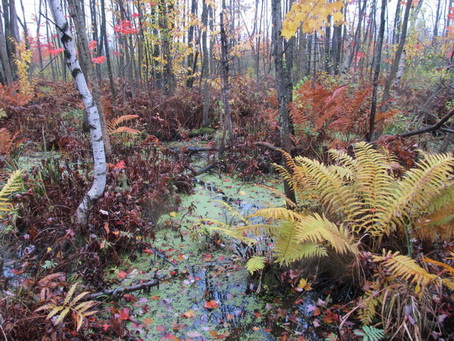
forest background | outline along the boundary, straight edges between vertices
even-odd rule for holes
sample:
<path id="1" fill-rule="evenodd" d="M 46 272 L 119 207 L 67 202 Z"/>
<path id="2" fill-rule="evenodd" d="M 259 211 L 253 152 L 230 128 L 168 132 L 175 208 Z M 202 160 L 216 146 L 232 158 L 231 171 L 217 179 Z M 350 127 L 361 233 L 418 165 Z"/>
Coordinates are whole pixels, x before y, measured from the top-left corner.
<path id="1" fill-rule="evenodd" d="M 206 222 L 205 226 L 217 225 L 207 244 L 218 248 L 226 234 L 248 244 L 239 231 L 271 236 L 273 243 L 263 252 L 256 247 L 244 257 L 252 280 L 261 283 L 267 276 L 280 278 L 280 284 L 296 295 L 312 290 L 308 282 L 338 284 L 337 302 L 323 311 L 325 327 L 318 337 L 377 340 L 384 337 L 447 340 L 452 330 L 454 185 L 453 180 L 454 101 L 454 0 L 371 1 L 195 0 L 106 1 L 100 0 L 35 1 L 2 0 L 0 18 L 0 158 L 2 189 L 0 193 L 1 259 L 5 297 L 1 299 L 0 333 L 5 339 L 34 340 L 44 337 L 94 339 L 101 334 L 107 339 L 127 337 L 131 316 L 116 302 L 106 303 L 99 318 L 94 309 L 101 294 L 110 296 L 109 267 L 122 265 L 124 254 L 153 253 L 166 260 L 164 252 L 153 247 L 153 239 L 161 228 L 160 215 L 176 210 L 181 201 L 178 194 L 192 192 L 201 173 L 240 174 L 243 179 L 258 182 L 276 170 L 284 180 L 286 207 L 263 209 L 229 226 L 221 222 Z M 277 337 L 301 339 L 293 327 L 281 328 Z M 259 231 L 250 220 L 257 216 L 266 219 Z M 140 282 L 135 290 L 157 285 L 159 280 Z M 192 158 L 199 154 L 206 163 L 194 164 Z M 286 316 L 271 315 L 266 318 L 273 323 Z M 78 285 L 92 291 L 75 295 Z M 280 230 L 275 230 L 271 222 L 279 222 Z M 206 309 L 218 308 L 211 302 Z M 121 271 L 114 276 L 121 282 Z"/>

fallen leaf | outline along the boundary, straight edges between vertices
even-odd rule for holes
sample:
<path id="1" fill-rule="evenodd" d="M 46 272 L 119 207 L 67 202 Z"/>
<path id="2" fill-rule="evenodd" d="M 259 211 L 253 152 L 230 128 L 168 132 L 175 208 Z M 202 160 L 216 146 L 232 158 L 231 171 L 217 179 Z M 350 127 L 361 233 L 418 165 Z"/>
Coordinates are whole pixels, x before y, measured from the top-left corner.
<path id="1" fill-rule="evenodd" d="M 128 320 L 130 318 L 129 311 L 130 313 L 130 309 L 129 308 L 126 308 L 122 309 L 119 313 L 119 318 L 122 320 Z"/>
<path id="2" fill-rule="evenodd" d="M 106 323 L 102 325 L 103 330 L 106 331 L 110 328 L 110 325 Z"/>
<path id="3" fill-rule="evenodd" d="M 243 195 L 247 195 L 246 192 L 242 191 L 239 191 L 238 194 Z"/>
<path id="4" fill-rule="evenodd" d="M 186 312 L 181 315 L 186 318 L 191 318 L 196 316 L 196 313 L 195 315 L 194 310 L 190 310 Z"/>
<path id="5" fill-rule="evenodd" d="M 195 331 L 189 331 L 191 332 L 187 332 L 186 335 L 187 336 L 191 338 L 193 338 L 202 337 L 202 336 L 199 332 Z"/>
<path id="6" fill-rule="evenodd" d="M 156 331 L 164 331 L 165 330 L 165 326 L 161 325 L 160 326 L 156 326 Z"/>
<path id="7" fill-rule="evenodd" d="M 119 271 L 116 276 L 118 279 L 122 279 L 126 277 L 127 276 L 127 272 L 123 271 Z"/>
<path id="8" fill-rule="evenodd" d="M 157 297 L 159 296 L 153 295 L 150 297 L 154 300 L 158 300 L 161 298 Z"/>
<path id="9" fill-rule="evenodd" d="M 176 217 L 177 213 L 173 211 L 174 212 L 170 212 L 169 215 L 169 216 L 174 217 Z"/>
<path id="10" fill-rule="evenodd" d="M 215 301 L 214 300 L 210 300 L 210 301 L 205 302 L 204 307 L 208 309 L 214 309 L 218 308 L 219 304 Z"/>
<path id="11" fill-rule="evenodd" d="M 149 325 L 154 321 L 150 318 L 145 318 L 141 321 L 146 325 Z"/>
<path id="12" fill-rule="evenodd" d="M 148 248 L 145 248 L 144 251 L 144 253 L 151 254 L 155 253 L 150 249 Z"/>
<path id="13" fill-rule="evenodd" d="M 136 302 L 137 300 L 133 295 L 129 294 L 127 294 L 123 295 L 124 298 L 132 302 Z"/>

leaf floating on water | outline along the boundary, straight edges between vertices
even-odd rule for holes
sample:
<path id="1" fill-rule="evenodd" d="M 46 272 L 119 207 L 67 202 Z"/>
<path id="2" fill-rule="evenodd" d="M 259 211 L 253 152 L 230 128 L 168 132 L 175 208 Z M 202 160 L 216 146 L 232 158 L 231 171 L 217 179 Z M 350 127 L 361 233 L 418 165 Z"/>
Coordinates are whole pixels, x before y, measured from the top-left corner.
<path id="1" fill-rule="evenodd" d="M 216 301 L 212 300 L 205 302 L 204 307 L 208 309 L 215 309 L 219 307 L 219 305 Z"/>

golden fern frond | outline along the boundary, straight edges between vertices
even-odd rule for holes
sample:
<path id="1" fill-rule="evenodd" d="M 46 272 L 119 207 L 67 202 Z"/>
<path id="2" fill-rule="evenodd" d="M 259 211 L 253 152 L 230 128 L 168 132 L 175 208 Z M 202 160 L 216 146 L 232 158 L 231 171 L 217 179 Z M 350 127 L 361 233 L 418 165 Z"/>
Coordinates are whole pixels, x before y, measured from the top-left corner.
<path id="1" fill-rule="evenodd" d="M 350 186 L 346 186 L 341 176 L 337 173 L 332 171 L 323 164 L 316 160 L 312 160 L 307 158 L 301 158 L 300 162 L 306 166 L 307 170 L 307 174 L 310 179 L 314 181 L 315 185 L 314 189 L 316 189 L 327 213 L 344 213 L 350 215 L 349 213 L 357 211 L 359 207 L 355 196 Z"/>
<path id="2" fill-rule="evenodd" d="M 236 229 L 242 233 L 251 233 L 257 236 L 259 236 L 262 234 L 274 234 L 280 227 L 280 225 L 264 224 L 249 224 L 251 225 L 240 226 L 236 226 Z"/>
<path id="3" fill-rule="evenodd" d="M 21 178 L 23 171 L 21 170 L 15 170 L 10 176 L 8 180 L 5 184 L 0 191 L 0 219 L 4 218 L 2 212 L 10 212 L 10 207 L 12 203 L 8 197 L 8 196 L 17 191 L 21 189 L 22 184 L 21 183 Z"/>
<path id="4" fill-rule="evenodd" d="M 327 250 L 322 246 L 318 244 L 308 242 L 304 243 L 300 243 L 295 237 L 297 230 L 295 222 L 288 221 L 283 223 L 275 237 L 275 241 L 274 252 L 276 256 L 276 263 L 279 263 L 280 265 L 287 264 L 287 265 L 297 260 L 305 258 L 327 256 Z"/>
<path id="5" fill-rule="evenodd" d="M 207 224 L 206 229 L 214 231 L 218 231 L 226 235 L 236 239 L 240 240 L 246 244 L 251 245 L 255 244 L 256 240 L 252 238 L 245 236 L 242 230 L 237 227 L 230 226 L 225 223 L 217 220 L 206 218 L 200 220 L 200 222 Z M 249 226 L 242 226 L 242 228 L 249 228 Z"/>
<path id="6" fill-rule="evenodd" d="M 276 170 L 281 178 L 286 181 L 293 190 L 296 190 L 296 188 L 298 184 L 297 183 L 293 181 L 293 177 L 292 176 L 287 169 L 283 166 L 275 164 L 273 164 L 274 169 Z"/>
<path id="7" fill-rule="evenodd" d="M 231 213 L 233 217 L 238 217 L 244 224 L 248 224 L 248 222 L 243 215 L 230 205 L 222 201 L 216 200 L 215 202 L 219 203 L 219 204 L 225 208 Z"/>
<path id="8" fill-rule="evenodd" d="M 118 133 L 125 133 L 130 135 L 134 135 L 140 133 L 140 131 L 132 128 L 126 127 L 122 126 L 124 127 L 119 127 L 112 131 L 110 131 L 111 136 L 112 135 Z"/>
<path id="9" fill-rule="evenodd" d="M 357 232 L 364 229 L 368 230 L 371 226 L 378 227 L 374 223 L 377 219 L 377 214 L 381 211 L 381 207 L 388 204 L 387 199 L 391 194 L 394 179 L 388 174 L 390 168 L 389 161 L 387 156 L 375 150 L 371 144 L 361 142 L 354 145 L 354 149 L 356 157 L 355 170 L 355 189 L 358 195 L 358 199 L 361 203 L 362 208 L 355 211 L 351 211 L 351 215 L 348 217 L 348 221 L 352 222 L 354 226 L 353 229 Z"/>
<path id="10" fill-rule="evenodd" d="M 449 202 L 454 202 L 454 181 L 451 180 L 448 185 L 444 187 L 441 191 L 442 192 L 431 201 L 429 206 L 425 209 L 430 213 L 435 212 L 441 209 Z"/>
<path id="11" fill-rule="evenodd" d="M 342 254 L 349 252 L 356 254 L 358 253 L 358 247 L 354 237 L 346 227 L 345 229 L 342 225 L 338 226 L 327 219 L 326 217 L 315 214 L 310 216 L 306 216 L 302 221 L 296 223 L 297 230 L 296 233 L 296 239 L 302 242 L 311 242 L 317 244 L 324 244 L 327 242 L 337 253 Z"/>
<path id="12" fill-rule="evenodd" d="M 139 117 L 138 115 L 124 115 L 117 118 L 112 119 L 107 122 L 108 132 L 110 134 L 125 132 L 129 134 L 135 134 L 139 132 L 140 131 L 131 128 L 125 127 L 120 127 L 120 125 L 126 122 L 130 121 Z"/>
<path id="13" fill-rule="evenodd" d="M 258 270 L 262 270 L 265 266 L 265 262 L 266 258 L 267 257 L 255 256 L 249 259 L 246 264 L 246 268 L 251 274 Z"/>
<path id="14" fill-rule="evenodd" d="M 347 181 L 351 181 L 354 179 L 355 173 L 355 172 L 350 169 L 346 167 L 335 165 L 329 165 L 328 168 L 329 172 L 336 173 L 343 179 Z"/>
<path id="15" fill-rule="evenodd" d="M 385 234 L 388 234 L 398 226 L 403 225 L 410 219 L 420 216 L 430 204 L 433 198 L 437 197 L 445 187 L 449 179 L 449 174 L 454 164 L 454 158 L 448 154 L 427 154 L 425 160 L 418 162 L 418 168 L 411 169 L 405 175 L 403 179 L 394 186 L 394 191 L 386 198 L 387 202 L 378 213 L 378 224 L 383 225 Z"/>
<path id="16" fill-rule="evenodd" d="M 421 260 L 427 263 L 431 263 L 442 267 L 447 270 L 448 274 L 452 277 L 454 278 L 454 268 L 444 263 L 436 261 L 426 257 L 425 257 Z"/>
<path id="17" fill-rule="evenodd" d="M 359 312 L 359 318 L 364 325 L 368 325 L 372 324 L 375 317 L 377 313 L 377 307 L 382 304 L 383 298 L 383 292 L 380 290 L 381 286 L 380 282 L 376 281 L 370 284 L 370 289 L 365 292 L 361 299 L 360 304 L 361 308 Z"/>
<path id="18" fill-rule="evenodd" d="M 454 200 L 446 202 L 441 208 L 427 216 L 421 217 L 415 222 L 414 227 L 414 231 L 418 238 L 433 241 L 437 239 L 448 240 L 454 237 Z"/>
<path id="19" fill-rule="evenodd" d="M 261 209 L 245 217 L 247 219 L 260 216 L 266 219 L 278 220 L 295 221 L 301 221 L 304 217 L 303 215 L 297 212 L 281 207 L 275 208 L 269 208 Z"/>
<path id="20" fill-rule="evenodd" d="M 383 255 L 379 256 L 373 255 L 372 257 L 374 262 L 383 262 L 383 264 L 391 273 L 391 277 L 398 278 L 402 278 L 406 280 L 410 280 L 411 278 L 411 283 L 415 283 L 420 287 L 425 287 L 431 282 L 437 279 L 437 276 L 429 273 L 423 268 L 418 265 L 415 260 L 407 256 L 402 255 L 397 251 L 393 253 L 390 251 L 383 250 Z"/>

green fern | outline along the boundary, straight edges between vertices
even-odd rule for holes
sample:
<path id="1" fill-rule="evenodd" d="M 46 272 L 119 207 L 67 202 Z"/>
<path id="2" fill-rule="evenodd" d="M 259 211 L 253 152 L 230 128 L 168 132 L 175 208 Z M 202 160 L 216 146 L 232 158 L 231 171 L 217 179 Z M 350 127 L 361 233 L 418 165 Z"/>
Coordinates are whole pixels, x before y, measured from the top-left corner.
<path id="1" fill-rule="evenodd" d="M 21 178 L 23 171 L 21 170 L 15 170 L 10 176 L 8 180 L 5 184 L 0 191 L 0 218 L 2 220 L 4 212 L 9 212 L 11 207 L 12 203 L 9 197 L 11 194 L 21 189 L 22 185 L 21 182 Z"/>
<path id="2" fill-rule="evenodd" d="M 262 270 L 265 266 L 265 262 L 266 258 L 264 257 L 258 256 L 254 256 L 249 259 L 246 264 L 246 268 L 251 274 L 255 272 L 255 271 Z"/>
<path id="3" fill-rule="evenodd" d="M 363 341 L 379 341 L 385 338 L 385 334 L 383 329 L 379 329 L 372 326 L 366 326 L 368 325 L 364 326 L 363 325 L 362 331 L 355 331 L 354 334 L 363 337 Z"/>

